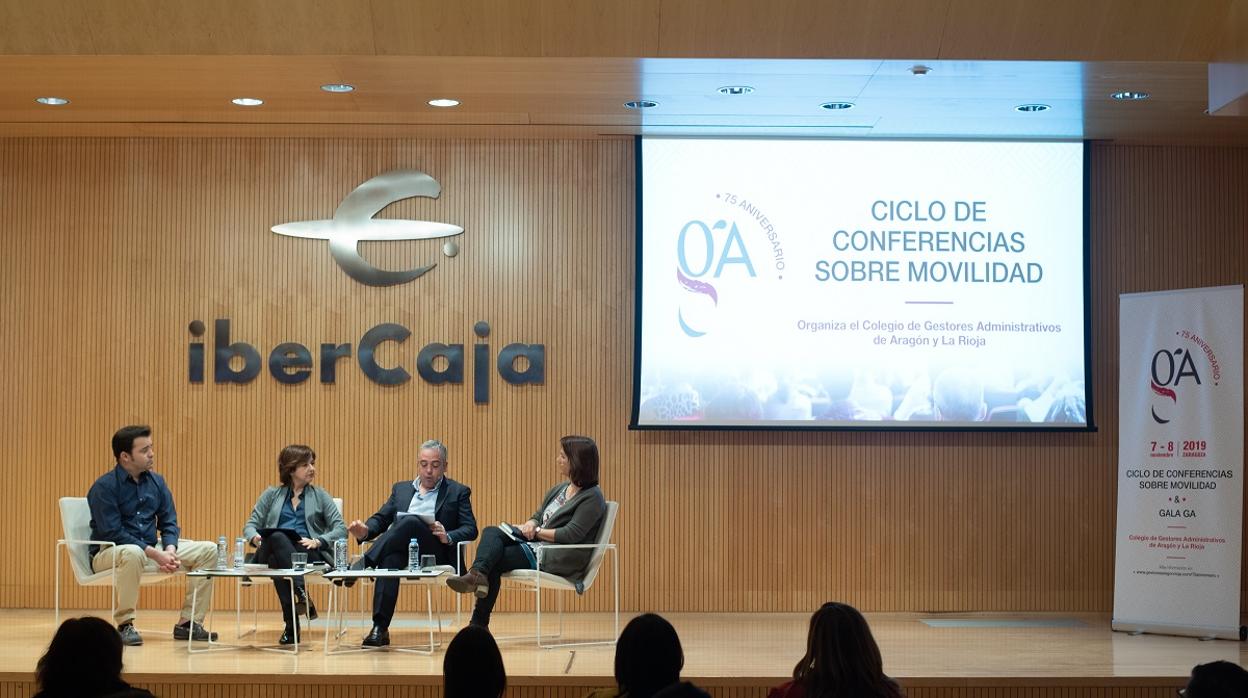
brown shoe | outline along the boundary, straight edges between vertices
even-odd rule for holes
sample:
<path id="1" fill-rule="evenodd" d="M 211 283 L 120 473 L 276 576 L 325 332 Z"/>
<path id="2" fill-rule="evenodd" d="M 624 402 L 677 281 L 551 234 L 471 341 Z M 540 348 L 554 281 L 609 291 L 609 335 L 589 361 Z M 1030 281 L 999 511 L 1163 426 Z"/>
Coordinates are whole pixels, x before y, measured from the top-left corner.
<path id="1" fill-rule="evenodd" d="M 475 569 L 471 569 L 466 574 L 457 576 L 452 576 L 447 579 L 447 585 L 453 590 L 459 593 L 474 593 L 478 597 L 484 598 L 488 593 L 489 588 L 488 584 L 488 580 L 485 576 Z"/>

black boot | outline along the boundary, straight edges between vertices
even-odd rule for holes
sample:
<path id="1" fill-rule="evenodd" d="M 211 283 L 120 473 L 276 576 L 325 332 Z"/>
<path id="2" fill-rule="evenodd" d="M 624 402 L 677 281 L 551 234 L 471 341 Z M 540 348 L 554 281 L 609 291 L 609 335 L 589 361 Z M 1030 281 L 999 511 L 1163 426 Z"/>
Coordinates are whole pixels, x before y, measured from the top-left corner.
<path id="1" fill-rule="evenodd" d="M 294 590 L 296 614 L 300 616 L 306 615 L 309 620 L 316 620 L 319 616 L 316 608 L 303 585 L 297 585 Z"/>
<path id="2" fill-rule="evenodd" d="M 283 632 L 279 640 L 279 645 L 294 645 L 297 639 L 301 641 L 304 639 L 302 628 L 298 623 L 292 624 L 288 622 L 285 627 Z"/>

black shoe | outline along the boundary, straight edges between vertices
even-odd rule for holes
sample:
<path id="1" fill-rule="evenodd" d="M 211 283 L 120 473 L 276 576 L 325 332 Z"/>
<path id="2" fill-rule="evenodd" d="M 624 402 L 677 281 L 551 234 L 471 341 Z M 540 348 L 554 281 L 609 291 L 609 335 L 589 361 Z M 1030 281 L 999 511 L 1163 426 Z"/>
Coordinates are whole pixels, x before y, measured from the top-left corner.
<path id="1" fill-rule="evenodd" d="M 306 615 L 309 620 L 316 620 L 319 616 L 316 607 L 308 595 L 305 587 L 296 587 L 294 591 L 297 615 L 303 616 Z"/>
<path id="2" fill-rule="evenodd" d="M 389 633 L 387 628 L 381 628 L 374 626 L 363 641 L 361 646 L 368 647 L 382 647 L 390 645 Z"/>
<path id="3" fill-rule="evenodd" d="M 123 645 L 130 646 L 140 646 L 144 643 L 141 636 L 135 628 L 133 623 L 127 623 L 118 627 L 118 631 Z"/>
<path id="4" fill-rule="evenodd" d="M 294 645 L 297 637 L 302 640 L 303 638 L 303 633 L 301 628 L 297 630 L 292 625 L 287 625 L 279 639 L 279 645 Z"/>
<path id="5" fill-rule="evenodd" d="M 173 633 L 174 640 L 184 640 L 191 639 L 195 641 L 216 641 L 219 633 L 207 631 L 200 623 L 193 623 L 189 620 L 174 626 Z"/>
<path id="6" fill-rule="evenodd" d="M 354 571 L 363 571 L 366 567 L 366 560 L 364 556 L 362 556 L 350 564 L 349 570 Z M 347 587 L 350 588 L 356 584 L 357 578 L 349 578 L 342 580 L 342 584 Z"/>

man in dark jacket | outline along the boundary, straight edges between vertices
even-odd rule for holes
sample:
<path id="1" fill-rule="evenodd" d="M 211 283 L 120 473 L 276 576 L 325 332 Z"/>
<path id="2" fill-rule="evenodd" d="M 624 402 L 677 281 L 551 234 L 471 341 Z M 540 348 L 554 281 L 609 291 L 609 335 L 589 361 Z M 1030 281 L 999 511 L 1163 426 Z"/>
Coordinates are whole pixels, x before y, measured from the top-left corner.
<path id="1" fill-rule="evenodd" d="M 422 555 L 433 554 L 440 564 L 457 564 L 455 547 L 459 542 L 475 540 L 478 532 L 470 501 L 471 489 L 445 476 L 448 463 L 446 446 L 436 440 L 428 440 L 420 446 L 417 477 L 413 480 L 394 483 L 389 499 L 365 522 L 353 520 L 347 530 L 361 542 L 377 539 L 354 568 L 401 569 L 407 566 L 408 546 L 411 539 L 418 539 Z M 396 606 L 400 579 L 377 579 L 374 591 L 373 628 L 362 643 L 369 648 L 389 645 L 388 628 Z"/>

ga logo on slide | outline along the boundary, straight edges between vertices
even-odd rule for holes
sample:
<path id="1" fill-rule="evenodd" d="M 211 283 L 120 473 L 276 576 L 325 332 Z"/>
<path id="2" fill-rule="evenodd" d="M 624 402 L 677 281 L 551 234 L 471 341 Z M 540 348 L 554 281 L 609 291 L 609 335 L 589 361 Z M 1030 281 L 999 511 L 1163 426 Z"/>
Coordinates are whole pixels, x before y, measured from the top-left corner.
<path id="1" fill-rule="evenodd" d="M 719 293 L 715 285 L 704 278 L 718 280 L 725 271 L 735 269 L 735 265 L 743 266 L 749 277 L 755 277 L 756 273 L 736 223 L 720 219 L 709 225 L 701 220 L 690 220 L 681 229 L 676 241 L 677 265 L 676 274 L 678 285 L 693 296 L 684 295 L 679 305 L 677 320 L 682 331 L 688 336 L 694 338 L 706 335 L 719 302 Z"/>
<path id="2" fill-rule="evenodd" d="M 1177 391 L 1184 379 L 1194 380 L 1196 386 L 1200 386 L 1202 382 L 1190 352 L 1180 347 L 1172 351 L 1164 349 L 1158 350 L 1153 356 L 1151 366 L 1151 379 L 1150 386 L 1154 396 L 1150 409 L 1152 418 L 1159 424 L 1165 424 L 1170 422 L 1177 409 Z"/>

